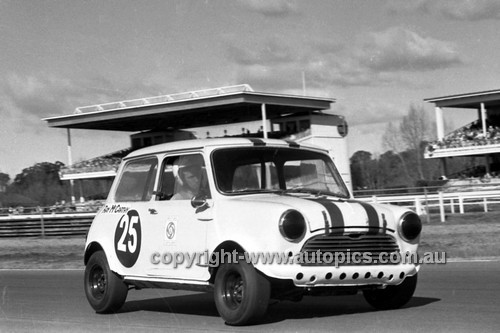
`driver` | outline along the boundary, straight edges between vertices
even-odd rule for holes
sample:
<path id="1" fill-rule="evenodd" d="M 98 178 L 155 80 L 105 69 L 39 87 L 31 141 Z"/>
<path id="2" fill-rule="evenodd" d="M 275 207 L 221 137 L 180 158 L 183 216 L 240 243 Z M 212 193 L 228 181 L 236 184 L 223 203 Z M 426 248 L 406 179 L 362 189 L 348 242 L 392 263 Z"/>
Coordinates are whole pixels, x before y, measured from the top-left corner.
<path id="1" fill-rule="evenodd" d="M 179 169 L 178 174 L 180 179 L 182 183 L 179 187 L 177 191 L 172 198 L 172 200 L 189 200 L 198 194 L 200 188 L 202 175 L 202 167 L 198 165 L 194 165 L 190 166 L 186 166 Z"/>

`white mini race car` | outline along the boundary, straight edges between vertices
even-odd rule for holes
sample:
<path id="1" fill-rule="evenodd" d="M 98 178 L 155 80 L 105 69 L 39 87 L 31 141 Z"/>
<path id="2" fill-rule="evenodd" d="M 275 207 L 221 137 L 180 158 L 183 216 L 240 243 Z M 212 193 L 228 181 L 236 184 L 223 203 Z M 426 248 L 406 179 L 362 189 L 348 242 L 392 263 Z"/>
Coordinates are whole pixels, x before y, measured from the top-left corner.
<path id="1" fill-rule="evenodd" d="M 130 288 L 169 288 L 213 292 L 218 312 L 228 325 L 243 325 L 255 322 L 265 314 L 270 299 L 300 300 L 303 295 L 346 295 L 362 291 L 368 303 L 377 309 L 400 308 L 410 300 L 416 287 L 419 266 L 415 259 L 422 225 L 415 212 L 397 206 L 374 204 L 353 200 L 327 152 L 319 148 L 300 146 L 296 143 L 282 140 L 245 138 L 227 138 L 173 142 L 145 148 L 133 152 L 122 161 L 106 203 L 96 216 L 87 236 L 84 258 L 85 266 L 84 288 L 89 304 L 99 313 L 112 312 L 122 308 Z"/>

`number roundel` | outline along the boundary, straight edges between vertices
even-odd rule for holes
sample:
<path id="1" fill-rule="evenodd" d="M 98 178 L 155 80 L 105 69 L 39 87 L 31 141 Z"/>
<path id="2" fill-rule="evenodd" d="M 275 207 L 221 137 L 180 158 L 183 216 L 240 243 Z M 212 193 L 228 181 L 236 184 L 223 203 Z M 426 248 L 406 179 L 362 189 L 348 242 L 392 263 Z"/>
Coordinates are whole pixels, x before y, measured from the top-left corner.
<path id="1" fill-rule="evenodd" d="M 121 217 L 116 227 L 114 241 L 116 254 L 121 264 L 126 267 L 131 268 L 136 262 L 140 253 L 141 243 L 141 227 L 139 215 L 136 210 L 129 210 L 126 214 Z"/>

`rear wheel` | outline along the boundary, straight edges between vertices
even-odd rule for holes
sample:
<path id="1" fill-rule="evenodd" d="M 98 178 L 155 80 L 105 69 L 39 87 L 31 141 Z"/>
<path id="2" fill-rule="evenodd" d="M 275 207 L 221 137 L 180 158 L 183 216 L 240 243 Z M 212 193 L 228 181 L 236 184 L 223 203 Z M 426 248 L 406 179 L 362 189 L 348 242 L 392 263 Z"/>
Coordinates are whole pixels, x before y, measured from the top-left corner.
<path id="1" fill-rule="evenodd" d="M 270 297 L 271 286 L 269 281 L 263 276 L 251 265 L 243 261 L 236 263 L 225 263 L 220 266 L 217 272 L 215 280 L 214 293 L 215 304 L 220 315 L 228 325 L 243 325 L 250 324 L 256 321 L 266 313 Z"/>
<path id="2" fill-rule="evenodd" d="M 107 313 L 116 311 L 122 307 L 126 299 L 128 292 L 128 286 L 123 282 L 121 278 L 109 269 L 106 257 L 103 251 L 97 251 L 91 255 L 85 269 L 84 280 L 84 287 L 87 298 L 90 304 L 95 311 L 99 313 Z"/>
<path id="3" fill-rule="evenodd" d="M 367 302 L 376 309 L 381 310 L 395 309 L 403 306 L 409 302 L 413 295 L 417 284 L 417 273 L 414 276 L 408 277 L 400 284 L 395 286 L 388 286 L 384 289 L 372 290 L 365 290 L 363 293 Z"/>

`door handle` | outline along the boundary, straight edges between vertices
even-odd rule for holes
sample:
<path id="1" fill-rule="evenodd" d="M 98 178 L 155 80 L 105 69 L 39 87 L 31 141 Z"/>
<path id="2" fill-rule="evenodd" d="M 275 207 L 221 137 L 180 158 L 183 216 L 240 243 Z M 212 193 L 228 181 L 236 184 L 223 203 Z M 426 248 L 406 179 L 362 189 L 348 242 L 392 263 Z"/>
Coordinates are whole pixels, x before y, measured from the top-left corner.
<path id="1" fill-rule="evenodd" d="M 150 214 L 154 215 L 158 214 L 157 210 L 153 208 L 150 208 L 148 209 Z"/>

